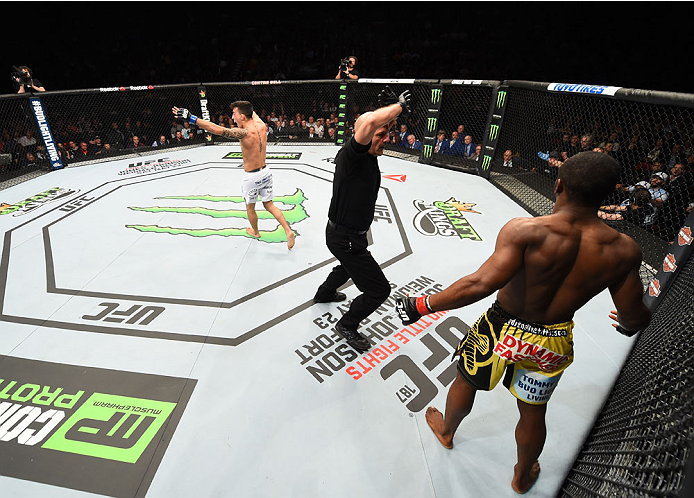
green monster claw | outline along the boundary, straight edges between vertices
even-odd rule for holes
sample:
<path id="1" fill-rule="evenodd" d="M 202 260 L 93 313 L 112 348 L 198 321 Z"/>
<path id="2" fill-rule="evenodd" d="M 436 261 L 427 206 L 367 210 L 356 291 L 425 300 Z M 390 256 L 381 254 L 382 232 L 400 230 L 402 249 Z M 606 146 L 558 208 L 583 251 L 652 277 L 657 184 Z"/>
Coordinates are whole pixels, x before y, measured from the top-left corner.
<path id="1" fill-rule="evenodd" d="M 247 233 L 246 228 L 232 228 L 212 229 L 210 228 L 196 229 L 165 227 L 154 225 L 126 225 L 126 228 L 132 228 L 142 232 L 155 233 L 163 233 L 175 235 L 181 234 L 196 237 L 205 237 L 215 235 L 226 237 L 233 236 L 241 236 L 270 243 L 275 243 L 286 242 L 286 235 L 282 227 L 278 225 L 276 229 L 272 231 L 267 231 L 259 230 L 260 238 L 253 237 Z M 296 236 L 300 235 L 298 232 L 294 231 Z"/>
<path id="2" fill-rule="evenodd" d="M 197 229 L 166 227 L 154 225 L 126 225 L 126 227 L 149 233 L 164 233 L 176 235 L 183 234 L 198 237 L 204 237 L 212 235 L 227 236 L 241 236 L 256 239 L 247 233 L 245 228 L 229 228 L 213 229 L 209 228 Z M 248 218 L 247 211 L 238 209 L 217 210 L 203 207 L 184 207 L 180 206 L 168 207 L 154 206 L 152 207 L 129 207 L 130 210 L 156 213 L 167 212 L 182 214 L 196 214 L 208 216 L 215 218 Z M 293 195 L 275 197 L 274 201 L 293 206 L 291 209 L 281 211 L 290 225 L 308 219 L 308 214 L 303 206 L 303 202 L 307 199 L 301 189 L 297 189 Z M 178 200 L 198 200 L 216 202 L 228 202 L 245 203 L 244 197 L 238 196 L 190 195 L 192 196 L 173 196 L 157 197 L 157 199 Z M 286 242 L 286 234 L 279 224 L 274 231 L 265 231 L 259 230 L 260 235 L 259 240 L 270 243 Z M 272 219 L 273 215 L 266 210 L 257 211 L 258 219 Z"/>

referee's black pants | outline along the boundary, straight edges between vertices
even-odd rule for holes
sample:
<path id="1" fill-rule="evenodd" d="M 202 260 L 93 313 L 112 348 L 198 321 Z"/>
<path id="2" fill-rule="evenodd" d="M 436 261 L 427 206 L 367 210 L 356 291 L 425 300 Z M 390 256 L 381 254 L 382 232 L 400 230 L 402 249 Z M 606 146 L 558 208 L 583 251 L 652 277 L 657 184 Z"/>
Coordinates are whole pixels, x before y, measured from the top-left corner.
<path id="1" fill-rule="evenodd" d="M 378 264 L 367 249 L 368 243 L 366 234 L 348 233 L 339 227 L 328 223 L 326 230 L 326 243 L 329 250 L 338 260 L 340 264 L 334 267 L 324 283 L 320 285 L 316 294 L 316 299 L 324 299 L 328 300 L 333 297 L 338 288 L 351 279 L 362 294 L 353 300 L 348 311 L 339 321 L 342 326 L 350 330 L 356 330 L 360 322 L 370 315 L 388 298 L 391 289 L 388 281 Z"/>

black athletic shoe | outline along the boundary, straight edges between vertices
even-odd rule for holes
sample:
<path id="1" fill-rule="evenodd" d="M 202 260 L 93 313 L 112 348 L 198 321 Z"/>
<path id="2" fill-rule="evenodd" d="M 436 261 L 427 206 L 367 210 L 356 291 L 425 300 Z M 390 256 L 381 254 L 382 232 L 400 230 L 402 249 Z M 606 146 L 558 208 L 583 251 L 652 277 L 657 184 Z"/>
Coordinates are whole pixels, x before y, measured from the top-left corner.
<path id="1" fill-rule="evenodd" d="M 335 293 L 332 297 L 325 299 L 326 298 L 320 299 L 314 296 L 314 302 L 317 303 L 338 302 L 340 302 L 346 300 L 346 295 L 343 293 L 339 292 L 335 292 Z"/>
<path id="2" fill-rule="evenodd" d="M 359 352 L 364 352 L 368 350 L 371 346 L 371 345 L 367 338 L 366 338 L 356 330 L 349 330 L 343 326 L 338 322 L 335 327 L 337 332 L 346 340 L 349 345 Z"/>

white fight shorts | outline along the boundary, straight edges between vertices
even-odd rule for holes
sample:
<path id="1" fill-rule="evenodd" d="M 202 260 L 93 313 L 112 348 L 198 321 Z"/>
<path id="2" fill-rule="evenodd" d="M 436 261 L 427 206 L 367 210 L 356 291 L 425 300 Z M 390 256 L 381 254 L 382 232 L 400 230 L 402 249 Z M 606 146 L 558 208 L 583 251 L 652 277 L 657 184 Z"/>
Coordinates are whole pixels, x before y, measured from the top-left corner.
<path id="1" fill-rule="evenodd" d="M 252 172 L 244 172 L 242 179 L 242 194 L 246 204 L 255 204 L 259 197 L 262 202 L 268 202 L 273 200 L 273 175 L 269 168 L 265 165 L 261 170 Z"/>

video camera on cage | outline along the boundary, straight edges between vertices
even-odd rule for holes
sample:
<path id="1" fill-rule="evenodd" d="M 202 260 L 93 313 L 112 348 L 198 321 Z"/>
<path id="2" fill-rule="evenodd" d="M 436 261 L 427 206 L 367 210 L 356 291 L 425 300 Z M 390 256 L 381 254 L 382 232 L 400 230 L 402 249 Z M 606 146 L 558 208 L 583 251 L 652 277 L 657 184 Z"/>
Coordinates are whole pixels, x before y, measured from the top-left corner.
<path id="1" fill-rule="evenodd" d="M 339 66 L 341 71 L 346 71 L 349 67 L 349 62 L 350 64 L 349 57 L 345 58 L 343 58 L 340 62 L 340 66 Z"/>
<path id="2" fill-rule="evenodd" d="M 32 82 L 31 70 L 27 67 L 25 72 L 13 65 L 12 70 L 11 76 L 12 80 L 25 87 L 30 89 Z"/>

